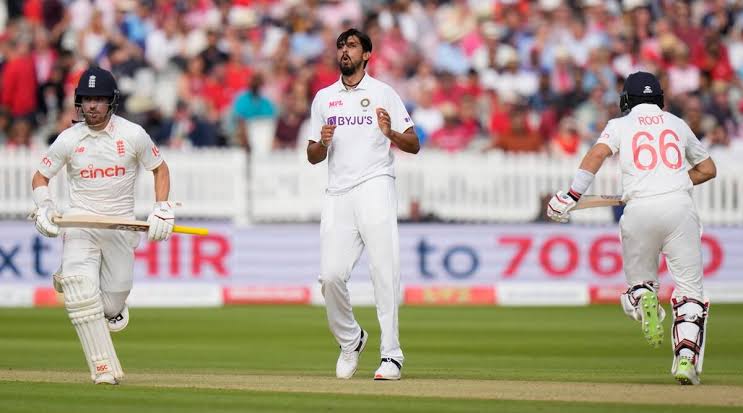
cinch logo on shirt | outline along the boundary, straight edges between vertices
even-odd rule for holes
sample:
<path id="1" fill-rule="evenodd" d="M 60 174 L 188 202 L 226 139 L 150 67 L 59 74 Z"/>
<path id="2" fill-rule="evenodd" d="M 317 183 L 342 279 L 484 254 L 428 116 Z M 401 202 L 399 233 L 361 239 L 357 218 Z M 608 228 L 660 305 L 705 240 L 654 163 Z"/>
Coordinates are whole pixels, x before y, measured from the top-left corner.
<path id="1" fill-rule="evenodd" d="M 116 165 L 116 166 L 105 168 L 95 168 L 90 164 L 87 169 L 80 170 L 80 177 L 84 179 L 95 179 L 109 177 L 113 177 L 124 176 L 126 172 L 126 167 Z"/>
<path id="2" fill-rule="evenodd" d="M 372 125 L 372 116 L 332 116 L 327 119 L 327 124 L 330 125 L 344 126 L 347 125 Z"/>

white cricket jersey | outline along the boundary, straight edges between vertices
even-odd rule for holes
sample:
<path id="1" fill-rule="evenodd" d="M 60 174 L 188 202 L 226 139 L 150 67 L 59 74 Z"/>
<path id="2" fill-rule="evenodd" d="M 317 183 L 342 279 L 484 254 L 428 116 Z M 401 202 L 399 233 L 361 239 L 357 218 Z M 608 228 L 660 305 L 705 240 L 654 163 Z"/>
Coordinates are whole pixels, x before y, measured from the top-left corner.
<path id="1" fill-rule="evenodd" d="M 664 111 L 654 104 L 638 104 L 627 115 L 609 121 L 597 142 L 608 145 L 614 154 L 619 152 L 622 174 L 623 200 L 628 201 L 633 199 L 653 196 L 678 191 L 688 191 L 694 186 L 688 174 L 688 169 L 707 159 L 709 154 L 685 122 L 672 114 Z"/>
<path id="2" fill-rule="evenodd" d="M 392 142 L 381 132 L 377 122 L 376 108 L 382 107 L 390 114 L 392 130 L 401 133 L 413 126 L 413 122 L 398 94 L 388 85 L 365 74 L 360 83 L 353 89 L 347 90 L 340 79 L 335 83 L 319 91 L 314 98 L 311 109 L 311 126 L 309 139 L 316 142 L 320 140 L 321 127 L 326 124 L 336 125 L 331 145 L 328 149 L 328 184 L 327 193 L 332 194 L 340 194 L 371 178 L 382 175 L 394 176 L 393 155 L 390 147 Z"/>
<path id="3" fill-rule="evenodd" d="M 142 127 L 113 114 L 106 128 L 100 131 L 93 131 L 83 122 L 77 123 L 61 133 L 43 156 L 38 171 L 47 178 L 53 178 L 65 164 L 70 195 L 70 207 L 99 215 L 128 217 L 133 216 L 135 183 L 139 163 L 147 170 L 153 170 L 163 162 L 160 152 Z"/>

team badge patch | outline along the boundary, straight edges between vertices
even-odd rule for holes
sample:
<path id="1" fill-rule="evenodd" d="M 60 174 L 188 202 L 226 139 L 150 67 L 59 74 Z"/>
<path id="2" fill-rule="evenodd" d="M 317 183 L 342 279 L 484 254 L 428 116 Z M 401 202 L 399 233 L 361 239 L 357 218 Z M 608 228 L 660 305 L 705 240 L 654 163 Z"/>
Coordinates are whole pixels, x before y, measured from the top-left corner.
<path id="1" fill-rule="evenodd" d="M 361 103 L 361 106 L 365 108 L 369 106 L 370 104 L 370 100 L 367 98 L 363 98 L 360 103 Z"/>

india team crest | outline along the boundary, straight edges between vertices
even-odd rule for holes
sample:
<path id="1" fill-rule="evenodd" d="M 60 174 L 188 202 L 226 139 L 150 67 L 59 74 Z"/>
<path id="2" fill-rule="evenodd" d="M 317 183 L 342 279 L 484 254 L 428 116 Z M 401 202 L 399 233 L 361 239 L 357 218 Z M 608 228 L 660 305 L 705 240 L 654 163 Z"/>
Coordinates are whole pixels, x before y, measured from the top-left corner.
<path id="1" fill-rule="evenodd" d="M 370 104 L 370 100 L 367 98 L 363 98 L 360 103 L 361 103 L 361 106 L 365 108 L 369 106 Z"/>

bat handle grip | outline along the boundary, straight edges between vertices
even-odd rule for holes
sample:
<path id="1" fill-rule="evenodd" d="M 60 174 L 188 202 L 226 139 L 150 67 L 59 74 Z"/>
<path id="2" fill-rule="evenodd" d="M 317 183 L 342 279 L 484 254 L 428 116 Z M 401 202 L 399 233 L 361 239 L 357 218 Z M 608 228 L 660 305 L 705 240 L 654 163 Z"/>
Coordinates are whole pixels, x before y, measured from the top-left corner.
<path id="1" fill-rule="evenodd" d="M 193 235 L 199 235 L 203 236 L 208 235 L 209 232 L 207 228 L 203 228 L 183 226 L 174 225 L 173 230 L 174 233 L 177 233 Z"/>

